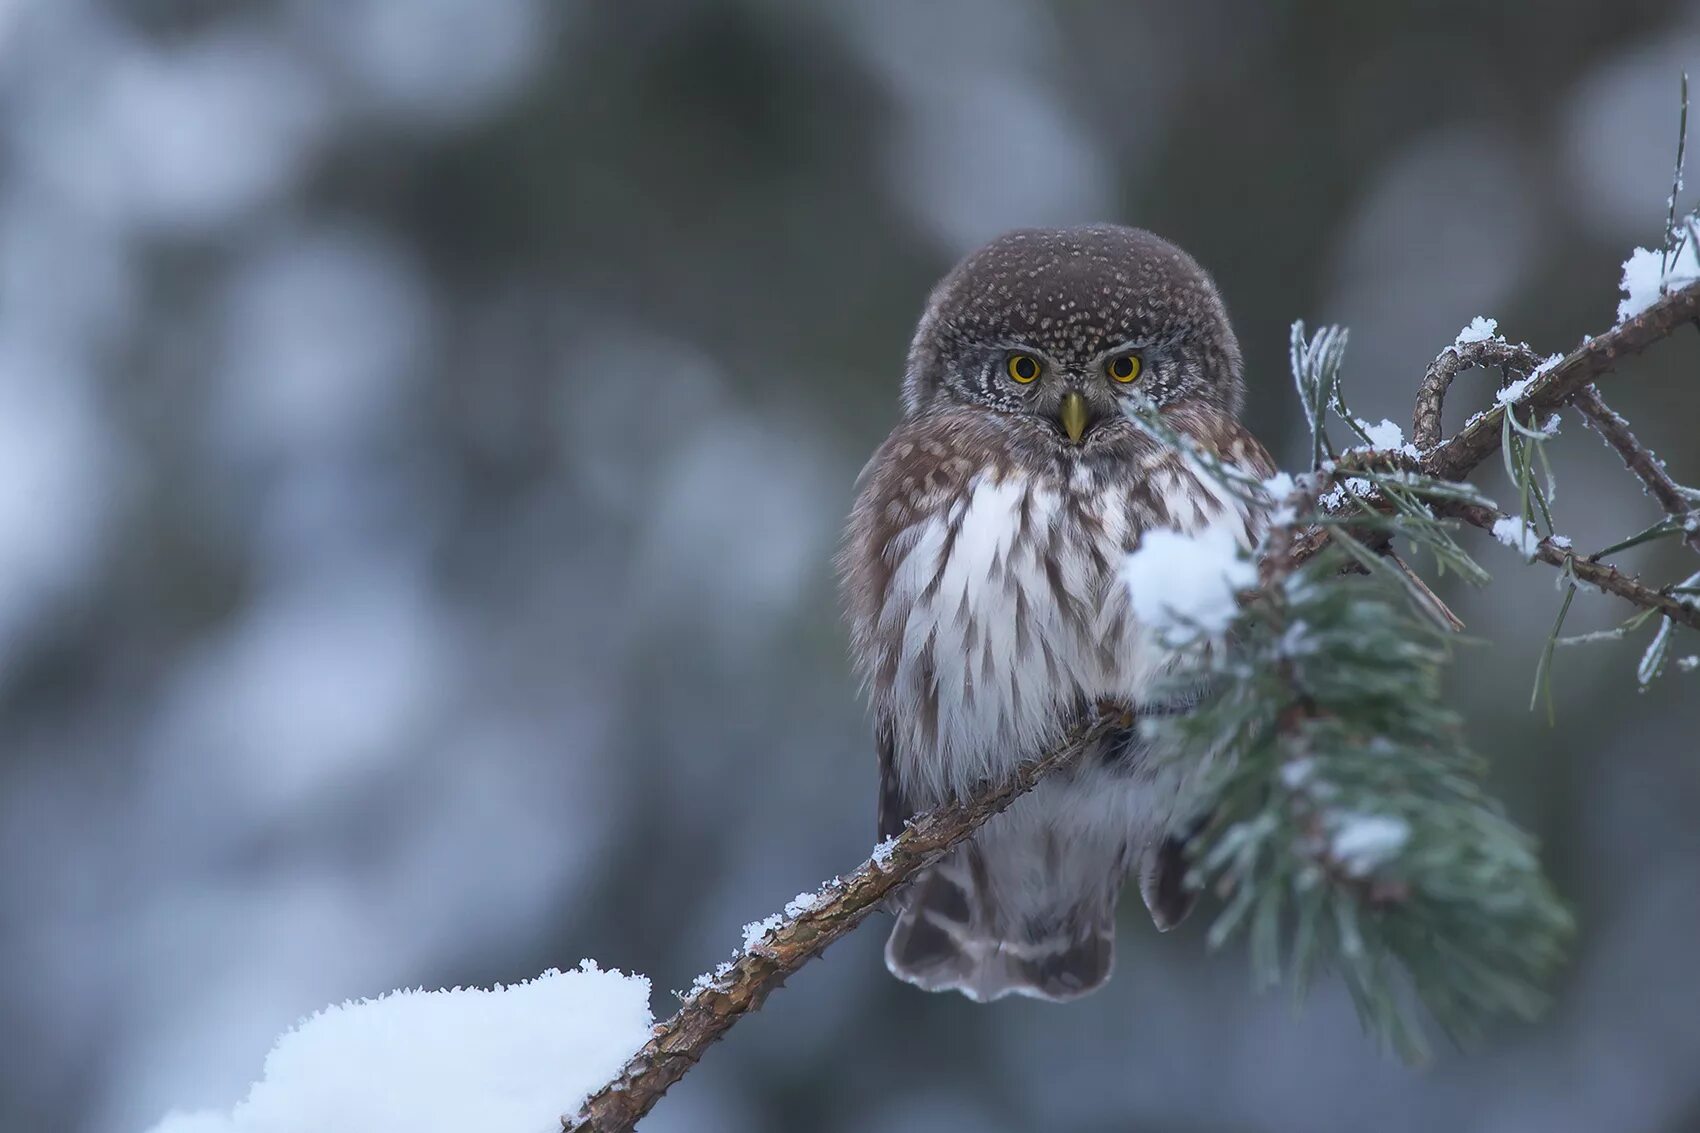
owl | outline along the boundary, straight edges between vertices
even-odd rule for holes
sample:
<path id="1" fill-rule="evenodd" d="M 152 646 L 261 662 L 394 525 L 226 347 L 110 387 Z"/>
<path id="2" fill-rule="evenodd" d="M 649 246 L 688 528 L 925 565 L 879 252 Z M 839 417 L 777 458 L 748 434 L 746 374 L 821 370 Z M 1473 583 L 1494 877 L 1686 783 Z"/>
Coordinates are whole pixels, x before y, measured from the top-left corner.
<path id="1" fill-rule="evenodd" d="M 1216 286 L 1189 254 L 1147 231 L 1117 226 L 1012 231 L 968 256 L 934 289 L 910 347 L 901 395 L 901 419 L 861 475 L 839 562 L 855 662 L 870 696 L 879 769 L 878 823 L 882 837 L 900 832 L 906 820 L 1048 751 L 1106 701 L 1137 714 L 1177 710 L 1153 697 L 1181 660 L 1162 634 L 1135 619 L 1119 568 L 1149 530 L 1201 533 L 1221 524 L 1247 549 L 1261 536 L 1262 515 L 1129 418 L 1125 404 L 1136 392 L 1155 405 L 1172 430 L 1260 479 L 1275 471 L 1267 452 L 1237 421 L 1243 395 L 1240 351 Z M 1190 754 L 1153 752 L 1134 727 L 1043 782 L 907 886 L 884 954 L 891 973 L 926 990 L 956 990 L 979 1002 L 1013 993 L 1061 1001 L 1095 990 L 1112 972 L 1115 904 L 1126 877 L 1137 871 L 1146 904 L 1160 930 L 1174 926 L 1189 910 L 1183 816 L 1175 813 Z"/>

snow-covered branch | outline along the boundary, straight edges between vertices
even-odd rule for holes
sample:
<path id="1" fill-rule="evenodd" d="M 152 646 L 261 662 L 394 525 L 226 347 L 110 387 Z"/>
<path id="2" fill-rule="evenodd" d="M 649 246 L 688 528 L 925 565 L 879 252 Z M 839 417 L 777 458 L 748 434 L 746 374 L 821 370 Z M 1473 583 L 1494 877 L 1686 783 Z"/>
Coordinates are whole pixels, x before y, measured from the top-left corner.
<path id="1" fill-rule="evenodd" d="M 1571 572 L 1577 580 L 1693 629 L 1700 630 L 1700 605 L 1646 585 L 1616 566 L 1577 554 L 1566 537 L 1557 535 L 1540 538 L 1519 520 L 1494 509 L 1468 503 L 1438 504 L 1439 509 L 1497 537 L 1523 551 L 1526 557 Z M 1516 533 L 1510 536 L 1503 534 L 1509 529 Z"/>
<path id="2" fill-rule="evenodd" d="M 1662 296 L 1640 312 L 1599 335 L 1585 339 L 1575 350 L 1548 364 L 1542 363 L 1515 396 L 1470 419 L 1464 428 L 1422 456 L 1423 471 L 1440 479 L 1463 480 L 1501 448 L 1503 414 L 1512 408 L 1522 416 L 1542 419 L 1566 405 L 1581 390 L 1611 370 L 1625 357 L 1637 354 L 1700 318 L 1700 285 L 1692 283 Z"/>
<path id="3" fill-rule="evenodd" d="M 1526 345 L 1508 343 L 1495 336 L 1492 320 L 1479 320 L 1438 356 L 1420 383 L 1414 415 L 1415 457 L 1408 452 L 1352 452 L 1328 471 L 1339 481 L 1377 467 L 1441 481 L 1463 482 L 1500 450 L 1505 432 L 1505 414 L 1521 420 L 1542 420 L 1566 406 L 1573 406 L 1589 418 L 1673 516 L 1673 506 L 1692 506 L 1692 501 L 1634 437 L 1626 421 L 1606 408 L 1609 419 L 1589 412 L 1595 402 L 1605 408 L 1592 384 L 1627 356 L 1637 354 L 1700 318 L 1700 284 L 1690 282 L 1648 303 L 1643 309 L 1600 335 L 1588 337 L 1571 353 L 1543 359 Z M 1647 610 L 1657 610 L 1688 626 L 1699 626 L 1694 604 L 1644 585 L 1622 571 L 1570 553 L 1556 543 L 1531 556 L 1558 567 L 1574 561 L 1577 577 Z M 1440 426 L 1444 397 L 1454 377 L 1474 366 L 1496 366 L 1525 376 L 1502 389 L 1492 408 L 1473 416 L 1459 432 L 1441 441 Z M 1394 503 L 1381 491 L 1373 489 L 1350 494 L 1330 510 L 1345 519 L 1368 510 L 1390 514 Z M 1292 553 L 1300 562 L 1319 552 L 1330 543 L 1329 528 L 1318 526 L 1295 536 Z M 1468 500 L 1449 507 L 1456 516 L 1491 531 L 1494 521 L 1481 510 L 1460 510 Z M 1363 532 L 1365 545 L 1385 552 L 1391 535 L 1387 528 Z"/>
<path id="4" fill-rule="evenodd" d="M 1479 319 L 1436 357 L 1419 384 L 1413 416 L 1413 443 L 1420 452 L 1433 449 L 1441 440 L 1444 398 L 1453 380 L 1461 373 L 1477 367 L 1497 366 L 1507 373 L 1515 371 L 1522 375 L 1530 374 L 1542 362 L 1526 345 L 1508 343 L 1494 335 L 1494 320 Z"/>
<path id="5" fill-rule="evenodd" d="M 1100 718 L 1059 748 L 1022 766 L 1008 781 L 984 785 L 967 799 L 918 815 L 901 834 L 880 844 L 867 861 L 849 874 L 830 880 L 815 893 L 798 896 L 780 913 L 746 928 L 746 948 L 711 974 L 700 977 L 675 1015 L 656 1027 L 652 1037 L 609 1084 L 589 1098 L 577 1115 L 563 1119 L 563 1129 L 595 1133 L 629 1130 L 682 1075 L 739 1019 L 760 1007 L 768 995 L 798 969 L 857 926 L 905 881 L 938 859 L 1043 778 L 1063 768 L 1114 729 L 1127 727 L 1132 720 L 1119 715 Z"/>

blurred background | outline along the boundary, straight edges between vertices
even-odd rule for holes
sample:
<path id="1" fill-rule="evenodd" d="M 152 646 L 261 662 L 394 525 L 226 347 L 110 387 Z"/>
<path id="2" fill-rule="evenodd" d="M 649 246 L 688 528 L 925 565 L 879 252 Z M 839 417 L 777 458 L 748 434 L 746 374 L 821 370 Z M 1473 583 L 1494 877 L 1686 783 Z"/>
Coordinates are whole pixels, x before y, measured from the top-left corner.
<path id="1" fill-rule="evenodd" d="M 848 664 L 829 560 L 859 467 L 893 422 L 902 354 L 929 286 L 960 254 L 1006 227 L 1106 219 L 1145 225 L 1183 244 L 1217 275 L 1246 348 L 1252 424 L 1293 467 L 1301 455 L 1284 358 L 1291 319 L 1349 323 L 1348 381 L 1359 413 L 1408 423 L 1415 378 L 1475 314 L 1550 352 L 1611 323 L 1620 260 L 1660 238 L 1676 136 L 1679 72 L 1700 62 L 1700 4 L 1645 0 L 1400 4 L 707 0 L 13 0 L 0 4 L 0 961 L 0 1128 L 132 1133 L 175 1106 L 227 1108 L 245 1092 L 274 1037 L 320 1005 L 402 986 L 508 982 L 589 956 L 654 977 L 658 1015 L 757 918 L 861 858 L 872 840 L 875 766 Z M 1447 590 L 1479 643 L 1460 648 L 1456 693 L 1510 810 L 1535 831 L 1582 930 L 1550 1018 L 1412 1071 L 1377 1053 L 1330 982 L 1296 1015 L 1284 994 L 1254 995 L 1242 951 L 1205 952 L 1202 916 L 1165 938 L 1127 901 L 1117 975 L 1106 992 L 1067 1008 L 925 996 L 885 976 L 882 918 L 807 968 L 662 1102 L 647 1131 L 1310 1130 L 1700 1130 L 1700 672 L 1635 693 L 1636 640 L 1559 654 L 1556 726 L 1525 710 L 1536 657 L 1559 601 L 1550 572 L 1470 535 L 1497 582 L 1481 594 Z M 1700 481 L 1700 336 L 1685 335 L 1625 365 L 1606 393 L 1686 482 Z M 1599 440 L 1573 420 L 1557 448 L 1560 526 L 1588 547 L 1641 528 L 1656 511 Z M 1662 544 L 1625 558 L 1665 582 L 1684 569 L 1680 550 Z M 1451 420 L 1488 402 L 1492 380 L 1477 373 L 1455 386 Z M 1569 628 L 1607 627 L 1628 611 L 1585 595 Z"/>

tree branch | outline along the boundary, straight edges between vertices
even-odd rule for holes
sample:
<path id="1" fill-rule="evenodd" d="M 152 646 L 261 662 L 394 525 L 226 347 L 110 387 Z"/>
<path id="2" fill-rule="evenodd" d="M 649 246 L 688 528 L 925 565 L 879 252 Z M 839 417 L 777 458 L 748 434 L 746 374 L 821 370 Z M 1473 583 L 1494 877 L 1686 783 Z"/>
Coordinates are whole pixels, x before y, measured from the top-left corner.
<path id="1" fill-rule="evenodd" d="M 1458 343 L 1445 348 L 1430 366 L 1419 385 L 1413 416 L 1413 443 L 1421 452 L 1434 448 L 1441 439 L 1443 402 L 1445 395 L 1453 380 L 1459 373 L 1480 366 L 1496 365 L 1525 374 L 1533 372 L 1541 361 L 1527 346 L 1510 344 L 1494 338 L 1467 343 Z"/>
<path id="2" fill-rule="evenodd" d="M 1620 456 L 1629 470 L 1640 478 L 1650 493 L 1670 517 L 1679 520 L 1686 520 L 1694 510 L 1691 500 L 1669 474 L 1664 465 L 1635 435 L 1626 420 L 1607 405 L 1594 386 L 1590 385 L 1579 391 L 1571 401 L 1601 436 Z M 1700 526 L 1690 526 L 1683 539 L 1690 548 L 1700 554 Z"/>
<path id="3" fill-rule="evenodd" d="M 1678 623 L 1700 631 L 1700 607 L 1642 583 L 1635 577 L 1608 563 L 1601 563 L 1576 554 L 1570 547 L 1546 537 L 1534 547 L 1534 558 L 1555 567 L 1569 567 L 1577 579 L 1646 609 L 1656 610 Z M 1497 521 L 1507 518 L 1502 512 L 1477 505 L 1457 503 L 1437 506 L 1437 510 L 1443 510 L 1483 530 L 1492 531 Z"/>
<path id="4" fill-rule="evenodd" d="M 1540 370 L 1513 404 L 1540 417 L 1555 411 L 1598 377 L 1614 369 L 1620 358 L 1638 353 L 1700 316 L 1700 283 L 1664 295 L 1641 313 L 1583 344 L 1551 366 Z M 1501 442 L 1501 419 L 1507 406 L 1500 404 L 1472 418 L 1459 432 L 1421 457 L 1424 472 L 1441 479 L 1462 480 L 1499 449 Z"/>
<path id="5" fill-rule="evenodd" d="M 1414 461 L 1397 453 L 1346 453 L 1340 462 L 1341 471 L 1349 471 L 1354 461 L 1413 471 L 1433 478 L 1462 482 L 1499 450 L 1502 435 L 1501 420 L 1509 405 L 1500 403 L 1472 417 L 1463 429 L 1443 442 L 1438 441 L 1444 396 L 1454 376 L 1475 365 L 1495 364 L 1534 373 L 1528 386 L 1508 404 L 1537 418 L 1570 403 L 1598 377 L 1614 369 L 1620 358 L 1640 352 L 1700 316 L 1700 283 L 1663 296 L 1639 315 L 1583 342 L 1577 349 L 1547 367 L 1527 347 L 1489 340 L 1445 348 L 1420 381 L 1413 419 L 1415 443 L 1421 454 Z M 1290 554 L 1300 563 L 1320 552 L 1330 540 L 1328 528 L 1314 527 L 1297 535 Z M 1358 500 L 1380 510 L 1390 510 L 1389 502 L 1376 495 Z M 1387 546 L 1387 535 L 1379 532 L 1365 544 L 1380 552 Z"/>
<path id="6" fill-rule="evenodd" d="M 712 1044 L 746 1013 L 754 1010 L 796 970 L 853 929 L 905 881 L 934 862 L 1046 776 L 1062 769 L 1108 734 L 1131 723 L 1129 716 L 1101 717 L 1054 751 L 1021 766 L 1009 780 L 983 786 L 967 799 L 922 814 L 852 873 L 827 883 L 818 902 L 783 918 L 760 940 L 717 973 L 712 982 L 687 996 L 679 1012 L 655 1028 L 653 1038 L 628 1062 L 618 1078 L 586 1101 L 576 1118 L 563 1118 L 563 1129 L 584 1133 L 612 1133 L 632 1129 L 670 1086 L 686 1073 Z"/>

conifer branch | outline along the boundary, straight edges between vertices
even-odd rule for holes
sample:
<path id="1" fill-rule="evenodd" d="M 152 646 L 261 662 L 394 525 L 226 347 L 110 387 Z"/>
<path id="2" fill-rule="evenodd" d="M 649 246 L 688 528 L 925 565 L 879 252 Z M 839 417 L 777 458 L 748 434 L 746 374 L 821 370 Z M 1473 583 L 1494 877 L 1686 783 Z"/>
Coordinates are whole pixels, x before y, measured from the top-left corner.
<path id="1" fill-rule="evenodd" d="M 1441 481 L 1463 482 L 1501 449 L 1503 417 L 1508 408 L 1529 419 L 1543 417 L 1576 400 L 1599 377 L 1613 370 L 1623 357 L 1636 354 L 1700 318 L 1700 283 L 1664 295 L 1639 315 L 1585 341 L 1574 351 L 1548 364 L 1526 346 L 1490 339 L 1450 346 L 1441 352 L 1420 381 L 1413 417 L 1416 458 L 1403 453 L 1356 450 L 1346 453 L 1327 471 L 1338 482 L 1353 473 L 1378 469 L 1406 472 Z M 1532 375 L 1519 395 L 1472 417 L 1462 430 L 1442 442 L 1439 428 L 1446 393 L 1455 376 L 1477 365 L 1501 365 L 1509 371 Z M 1322 551 L 1330 542 L 1328 526 L 1315 526 L 1294 536 L 1292 554 L 1300 563 Z M 1394 504 L 1379 490 L 1357 498 L 1332 511 L 1338 519 L 1370 511 L 1392 513 Z M 1386 551 L 1393 532 L 1384 526 L 1362 532 L 1365 545 L 1378 552 Z M 1681 488 L 1670 481 L 1671 489 L 1681 498 Z"/>

